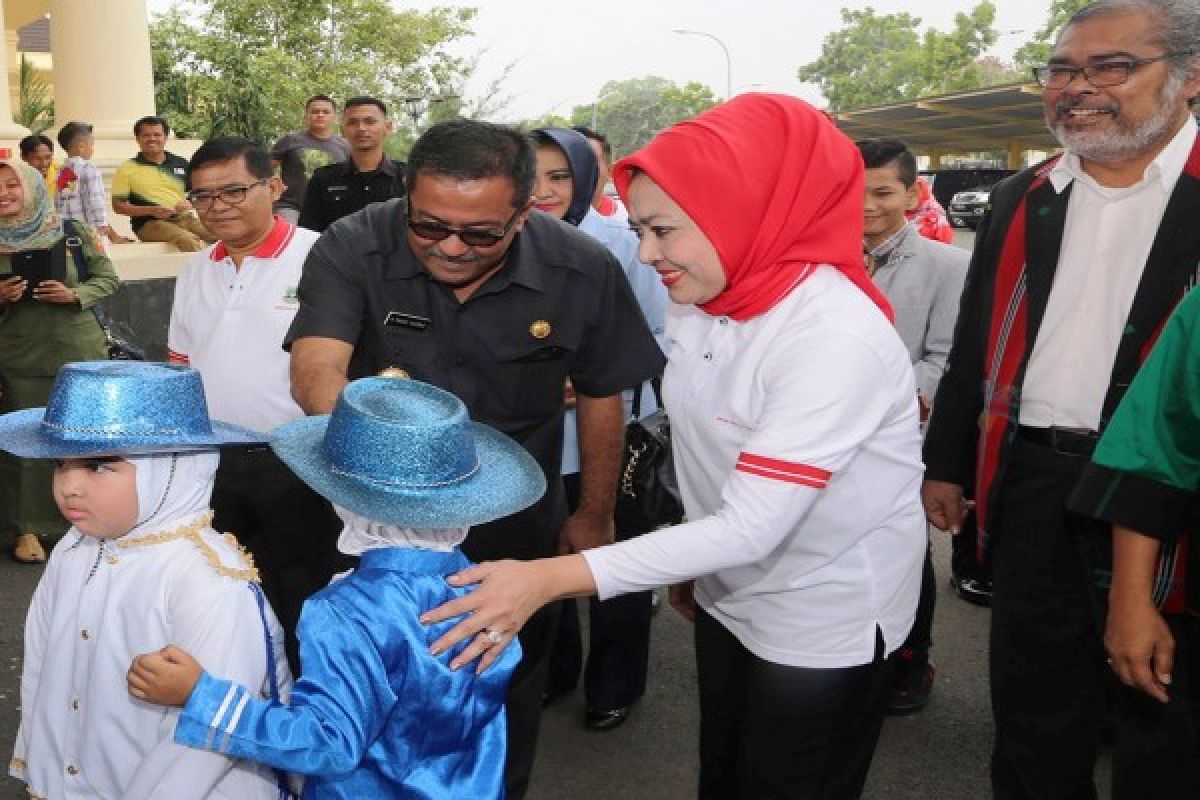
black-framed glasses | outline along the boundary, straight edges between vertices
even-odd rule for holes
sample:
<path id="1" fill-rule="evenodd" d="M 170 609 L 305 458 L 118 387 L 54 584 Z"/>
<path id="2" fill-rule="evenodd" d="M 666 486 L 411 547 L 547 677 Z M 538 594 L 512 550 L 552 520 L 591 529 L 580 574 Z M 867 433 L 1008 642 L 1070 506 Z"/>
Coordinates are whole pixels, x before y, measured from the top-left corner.
<path id="1" fill-rule="evenodd" d="M 1086 81 L 1094 87 L 1101 88 L 1119 85 L 1128 81 L 1134 71 L 1144 66 L 1174 57 L 1192 55 L 1186 51 L 1175 51 L 1148 58 L 1126 58 L 1109 60 L 1080 67 L 1071 66 L 1063 64 L 1051 64 L 1033 68 L 1033 74 L 1036 81 L 1042 88 L 1061 89 L 1069 85 L 1078 75 L 1082 75 Z"/>
<path id="2" fill-rule="evenodd" d="M 437 222 L 425 220 L 415 220 L 412 215 L 413 212 L 411 206 L 408 210 L 407 223 L 410 230 L 420 238 L 438 242 L 455 235 L 466 245 L 474 247 L 486 247 L 493 246 L 506 237 L 523 210 L 518 208 L 500 230 L 468 227 L 456 227 Z"/>
<path id="3" fill-rule="evenodd" d="M 186 196 L 189 202 L 197 209 L 207 208 L 213 205 L 214 201 L 219 198 L 225 204 L 229 206 L 241 205 L 246 199 L 248 192 L 253 188 L 260 185 L 265 185 L 269 179 L 263 179 L 246 185 L 232 185 L 213 190 L 196 190 L 188 192 Z"/>

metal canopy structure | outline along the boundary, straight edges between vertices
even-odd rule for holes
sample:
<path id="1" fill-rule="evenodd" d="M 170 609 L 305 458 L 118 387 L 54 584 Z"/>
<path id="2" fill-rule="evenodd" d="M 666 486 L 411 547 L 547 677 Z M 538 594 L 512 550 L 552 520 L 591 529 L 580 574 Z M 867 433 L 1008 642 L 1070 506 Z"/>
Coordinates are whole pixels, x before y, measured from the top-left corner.
<path id="1" fill-rule="evenodd" d="M 901 138 L 914 152 L 930 158 L 930 168 L 939 168 L 945 155 L 1002 151 L 1006 152 L 1009 168 L 1022 167 L 1026 151 L 1054 151 L 1060 147 L 1045 125 L 1040 88 L 1035 84 L 1018 83 L 926 98 L 888 105 L 837 112 L 832 114 L 840 129 L 853 139 L 876 138 Z"/>

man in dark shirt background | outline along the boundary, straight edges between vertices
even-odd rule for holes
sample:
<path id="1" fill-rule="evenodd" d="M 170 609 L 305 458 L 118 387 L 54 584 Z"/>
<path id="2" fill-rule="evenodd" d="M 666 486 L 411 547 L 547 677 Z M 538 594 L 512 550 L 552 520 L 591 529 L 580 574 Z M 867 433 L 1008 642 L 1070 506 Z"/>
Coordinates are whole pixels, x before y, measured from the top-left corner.
<path id="1" fill-rule="evenodd" d="M 334 163 L 345 162 L 350 156 L 350 144 L 337 133 L 337 105 L 329 95 L 319 94 L 307 99 L 305 105 L 305 130 L 286 134 L 275 143 L 270 154 L 285 186 L 284 191 L 274 208 L 274 212 L 294 224 L 298 220 L 309 179 L 318 168 Z"/>
<path id="2" fill-rule="evenodd" d="M 298 223 L 300 227 L 322 232 L 335 221 L 368 205 L 404 195 L 403 164 L 392 161 L 384 152 L 384 144 L 392 129 L 385 104 L 378 99 L 363 96 L 348 99 L 343 112 L 342 134 L 350 144 L 350 159 L 342 163 L 328 165 L 315 171 L 309 181 Z"/>
<path id="3" fill-rule="evenodd" d="M 535 457 L 547 477 L 547 492 L 537 505 L 504 519 L 472 528 L 463 548 L 472 560 L 527 559 L 586 549 L 613 541 L 613 508 L 624 430 L 621 391 L 658 374 L 665 363 L 620 266 L 602 243 L 531 207 L 535 157 L 529 141 L 517 131 L 480 121 L 456 120 L 431 127 L 414 145 L 405 174 L 409 198 L 372 205 L 333 224 L 310 251 L 299 287 L 300 308 L 284 344 L 291 347 L 292 394 L 307 414 L 329 413 L 347 380 L 381 372 L 426 381 L 455 393 L 465 402 L 473 419 L 512 436 Z M 508 752 L 505 773 L 507 797 L 518 800 L 525 794 L 535 752 L 541 700 L 555 625 L 554 607 L 535 615 L 519 633 L 523 657 L 507 692 Z M 568 518 L 561 473 L 565 381 L 569 376 L 576 391 L 581 467 L 579 508 Z"/>

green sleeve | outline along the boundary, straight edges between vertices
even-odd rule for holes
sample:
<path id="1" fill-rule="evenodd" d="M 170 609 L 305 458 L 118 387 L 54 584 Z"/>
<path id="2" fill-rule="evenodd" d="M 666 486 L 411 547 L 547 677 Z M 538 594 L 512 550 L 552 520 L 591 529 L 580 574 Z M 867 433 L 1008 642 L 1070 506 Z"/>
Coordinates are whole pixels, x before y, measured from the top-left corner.
<path id="1" fill-rule="evenodd" d="M 1167 540 L 1193 527 L 1200 501 L 1200 291 L 1191 291 L 1169 319 L 1153 351 L 1137 375 L 1099 441 L 1092 461 L 1073 493 L 1069 506 L 1074 510 Z"/>
<path id="2" fill-rule="evenodd" d="M 83 252 L 91 275 L 85 282 L 79 283 L 73 287 L 82 309 L 87 309 L 103 299 L 115 293 L 121 286 L 111 260 L 103 250 L 98 241 L 97 235 L 91 227 L 79 223 L 83 245 Z"/>

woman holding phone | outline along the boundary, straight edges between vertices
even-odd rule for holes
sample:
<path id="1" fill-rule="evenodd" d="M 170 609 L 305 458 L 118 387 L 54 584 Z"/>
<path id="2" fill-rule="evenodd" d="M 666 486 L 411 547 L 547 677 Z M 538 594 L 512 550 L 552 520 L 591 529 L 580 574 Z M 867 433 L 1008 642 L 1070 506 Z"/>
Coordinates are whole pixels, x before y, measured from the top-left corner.
<path id="1" fill-rule="evenodd" d="M 450 666 L 487 668 L 536 607 L 559 598 L 596 594 L 603 598 L 670 584 L 672 605 L 694 622 L 701 723 L 699 793 L 700 798 L 858 798 L 884 717 L 885 657 L 900 646 L 913 623 L 927 532 L 918 494 L 922 473 L 915 381 L 909 357 L 890 321 L 890 307 L 866 275 L 861 251 L 863 166 L 856 147 L 822 114 L 794 97 L 747 93 L 669 129 L 614 168 L 614 180 L 641 240 L 639 259 L 653 266 L 670 295 L 664 397 L 687 522 L 629 540 L 554 559 L 484 563 L 449 578 L 453 585 L 479 584 L 475 591 L 425 615 L 430 622 L 466 615 L 432 646 L 436 653 L 469 638 Z"/>
<path id="2" fill-rule="evenodd" d="M 107 355 L 106 337 L 90 308 L 120 287 L 110 259 L 104 254 L 93 231 L 79 222 L 65 227 L 55 211 L 42 176 L 24 162 L 0 158 L 0 413 L 45 405 L 58 367 L 72 361 L 104 359 Z M 0 543 L 10 542 L 13 559 L 26 564 L 45 562 L 44 538 L 60 535 L 67 528 L 50 491 L 54 463 L 22 459 L 0 452 Z"/>

